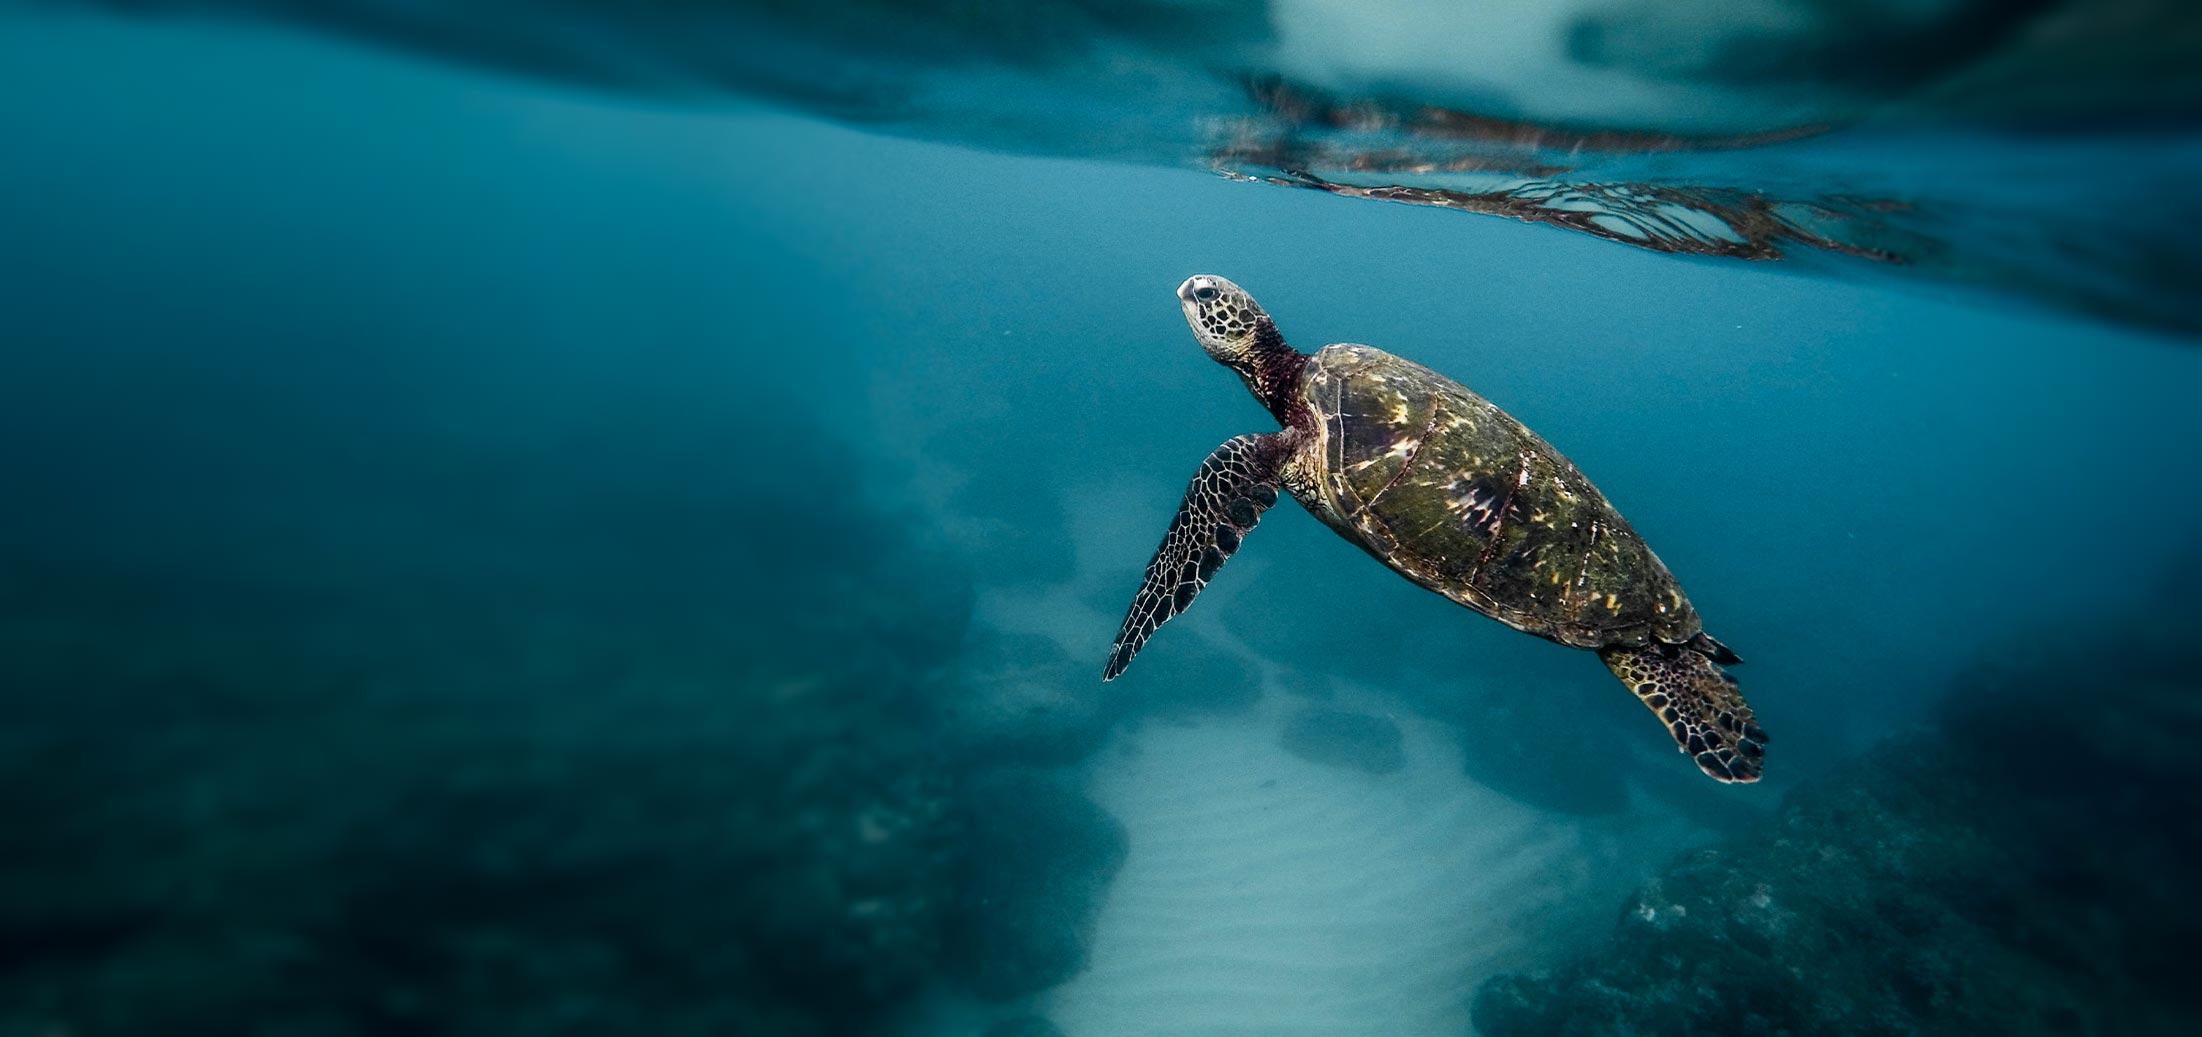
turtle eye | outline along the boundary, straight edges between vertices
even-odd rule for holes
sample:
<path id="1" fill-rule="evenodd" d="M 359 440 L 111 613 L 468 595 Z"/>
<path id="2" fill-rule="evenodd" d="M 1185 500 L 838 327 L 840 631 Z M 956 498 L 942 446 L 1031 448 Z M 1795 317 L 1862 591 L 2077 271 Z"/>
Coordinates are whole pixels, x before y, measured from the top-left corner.
<path id="1" fill-rule="evenodd" d="M 1195 290 L 1193 294 L 1195 299 L 1202 302 L 1210 302 L 1219 297 L 1220 293 L 1217 289 L 1211 286 L 1204 286 Z"/>

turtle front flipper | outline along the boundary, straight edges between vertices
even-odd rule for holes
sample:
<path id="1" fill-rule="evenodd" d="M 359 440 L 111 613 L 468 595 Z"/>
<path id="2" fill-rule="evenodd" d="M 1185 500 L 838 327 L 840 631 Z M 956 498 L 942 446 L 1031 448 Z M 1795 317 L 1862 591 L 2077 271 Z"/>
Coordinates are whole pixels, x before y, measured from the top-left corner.
<path id="1" fill-rule="evenodd" d="M 1767 734 L 1757 726 L 1733 679 L 1693 644 L 1678 645 L 1655 641 L 1640 647 L 1609 646 L 1598 653 L 1609 668 L 1667 726 L 1678 745 L 1708 775 L 1721 782 L 1747 783 L 1759 780 Z M 1706 643 L 1731 660 L 1734 655 L 1708 638 Z"/>
<path id="2" fill-rule="evenodd" d="M 1146 570 L 1145 577 L 1118 634 L 1103 675 L 1104 682 L 1117 677 L 1158 627 L 1185 609 L 1277 498 L 1283 461 L 1290 450 L 1283 433 L 1241 435 L 1226 442 L 1202 462 L 1169 529 Z"/>

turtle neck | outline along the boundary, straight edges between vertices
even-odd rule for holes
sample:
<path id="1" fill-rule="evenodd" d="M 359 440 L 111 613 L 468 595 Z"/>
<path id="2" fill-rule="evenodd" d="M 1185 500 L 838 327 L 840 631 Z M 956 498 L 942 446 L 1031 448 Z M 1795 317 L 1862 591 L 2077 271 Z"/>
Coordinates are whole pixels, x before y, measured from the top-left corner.
<path id="1" fill-rule="evenodd" d="M 1272 319 L 1264 315 L 1256 324 L 1254 344 L 1248 354 L 1245 367 L 1238 370 L 1250 390 L 1284 427 L 1296 427 L 1304 423 L 1307 416 L 1297 393 L 1299 380 L 1309 358 L 1285 344 Z"/>

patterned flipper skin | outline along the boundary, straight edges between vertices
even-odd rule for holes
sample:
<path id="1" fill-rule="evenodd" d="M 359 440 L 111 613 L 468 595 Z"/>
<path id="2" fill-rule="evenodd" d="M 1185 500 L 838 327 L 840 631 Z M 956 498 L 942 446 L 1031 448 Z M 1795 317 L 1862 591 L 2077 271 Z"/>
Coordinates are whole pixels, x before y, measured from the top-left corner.
<path id="1" fill-rule="evenodd" d="M 1118 633 L 1103 675 L 1104 682 L 1119 676 L 1144 644 L 1163 623 L 1184 611 L 1277 499 L 1283 448 L 1278 434 L 1242 435 L 1226 442 L 1202 462 L 1162 542 L 1146 570 L 1145 578 Z"/>

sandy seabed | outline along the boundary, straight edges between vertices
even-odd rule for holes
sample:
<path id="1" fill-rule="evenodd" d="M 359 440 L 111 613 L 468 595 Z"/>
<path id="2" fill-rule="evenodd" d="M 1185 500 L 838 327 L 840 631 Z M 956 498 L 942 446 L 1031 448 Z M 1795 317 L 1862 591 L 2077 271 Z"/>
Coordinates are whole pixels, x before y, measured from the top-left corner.
<path id="1" fill-rule="evenodd" d="M 1088 970 L 1038 999 L 1037 1006 L 1068 1035 L 1460 1035 L 1472 1032 L 1467 1007 L 1474 986 L 1495 972 L 1536 962 L 1540 945 L 1585 910 L 1575 897 L 1595 887 L 1608 891 L 1593 912 L 1601 918 L 1613 910 L 1605 832 L 1634 825 L 1624 816 L 1589 824 L 1534 809 L 1479 785 L 1463 772 L 1458 745 L 1444 728 L 1370 700 L 1345 704 L 1389 717 L 1402 727 L 1406 764 L 1382 775 L 1311 762 L 1287 752 L 1277 734 L 1297 704 L 1272 694 L 1253 711 L 1176 726 L 1154 723 L 1120 735 L 1098 760 L 1090 793 L 1130 831 L 1130 854 L 1099 916 Z"/>

